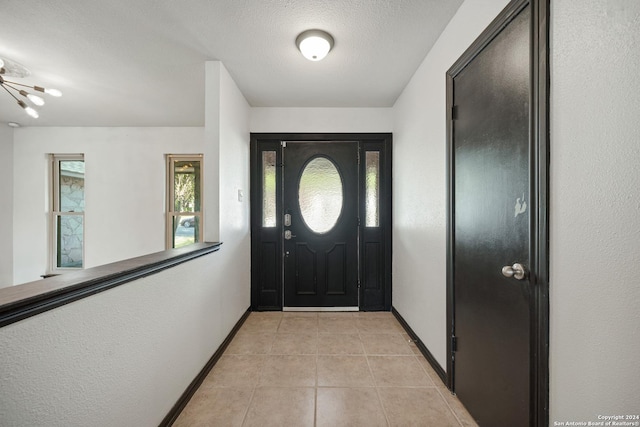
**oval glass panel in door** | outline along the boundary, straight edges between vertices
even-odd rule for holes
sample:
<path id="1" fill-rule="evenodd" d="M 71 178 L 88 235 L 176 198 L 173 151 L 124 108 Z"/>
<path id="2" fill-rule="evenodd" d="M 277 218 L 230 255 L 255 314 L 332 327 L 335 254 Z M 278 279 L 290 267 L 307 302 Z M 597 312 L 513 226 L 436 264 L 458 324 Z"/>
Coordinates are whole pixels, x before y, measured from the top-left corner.
<path id="1" fill-rule="evenodd" d="M 306 225 L 313 231 L 320 234 L 329 232 L 336 224 L 340 216 L 343 205 L 343 184 L 342 179 L 334 163 L 326 157 L 316 157 L 306 165 L 300 177 L 298 193 L 298 200 L 301 214 Z"/>

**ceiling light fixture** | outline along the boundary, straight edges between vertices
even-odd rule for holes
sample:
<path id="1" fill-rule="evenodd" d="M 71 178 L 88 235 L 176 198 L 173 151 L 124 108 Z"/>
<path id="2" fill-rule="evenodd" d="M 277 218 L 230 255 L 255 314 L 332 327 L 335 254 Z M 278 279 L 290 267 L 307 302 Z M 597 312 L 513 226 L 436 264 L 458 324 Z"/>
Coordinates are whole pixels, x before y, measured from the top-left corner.
<path id="1" fill-rule="evenodd" d="M 334 41 L 333 37 L 328 33 L 324 31 L 316 29 L 313 29 L 302 32 L 296 39 L 296 45 L 303 55 L 306 58 L 312 61 L 320 61 L 326 56 L 333 47 Z"/>
<path id="2" fill-rule="evenodd" d="M 6 58 L 0 58 L 0 85 L 10 96 L 14 98 L 20 107 L 24 109 L 27 114 L 34 118 L 40 117 L 37 111 L 23 100 L 18 98 L 11 90 L 37 106 L 41 106 L 45 104 L 44 99 L 39 96 L 30 93 L 23 89 L 18 88 L 17 86 L 32 89 L 59 98 L 62 94 L 58 89 L 46 88 L 38 86 L 32 86 L 6 80 L 5 76 L 22 78 L 30 76 L 30 71 L 22 65 Z"/>

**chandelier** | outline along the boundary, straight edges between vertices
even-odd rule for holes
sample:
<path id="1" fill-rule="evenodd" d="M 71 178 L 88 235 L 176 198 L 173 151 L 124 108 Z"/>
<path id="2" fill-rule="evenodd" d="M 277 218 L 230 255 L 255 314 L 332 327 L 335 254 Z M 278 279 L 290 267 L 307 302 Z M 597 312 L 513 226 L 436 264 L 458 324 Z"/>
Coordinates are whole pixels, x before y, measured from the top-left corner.
<path id="1" fill-rule="evenodd" d="M 58 89 L 46 88 L 39 86 L 32 86 L 12 81 L 6 80 L 5 77 L 12 77 L 21 78 L 28 77 L 31 73 L 26 67 L 12 60 L 6 58 L 0 57 L 0 85 L 18 104 L 28 115 L 34 118 L 39 118 L 37 110 L 32 107 L 30 103 L 36 106 L 41 106 L 45 104 L 44 99 L 37 95 L 33 94 L 22 88 L 32 89 L 34 91 L 44 93 L 59 98 L 62 94 Z M 22 96 L 24 99 L 17 97 Z"/>

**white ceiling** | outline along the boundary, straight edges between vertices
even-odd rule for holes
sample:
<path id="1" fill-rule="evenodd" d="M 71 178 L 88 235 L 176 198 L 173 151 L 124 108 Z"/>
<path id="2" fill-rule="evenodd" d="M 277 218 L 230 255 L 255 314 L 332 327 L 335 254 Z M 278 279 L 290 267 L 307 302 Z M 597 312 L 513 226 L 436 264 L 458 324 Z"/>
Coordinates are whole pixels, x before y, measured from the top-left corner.
<path id="1" fill-rule="evenodd" d="M 45 97 L 48 105 L 39 108 L 40 119 L 32 119 L 5 93 L 0 95 L 0 123 L 14 121 L 26 126 L 204 126 L 204 63 L 209 60 L 221 60 L 252 107 L 391 107 L 463 0 L 21 0 L 1 0 L 0 55 L 20 62 L 31 70 L 32 75 L 21 82 L 59 88 L 64 94 L 62 98 Z M 334 35 L 335 47 L 322 62 L 307 61 L 295 47 L 295 38 L 300 32 L 313 28 L 323 29 Z"/>

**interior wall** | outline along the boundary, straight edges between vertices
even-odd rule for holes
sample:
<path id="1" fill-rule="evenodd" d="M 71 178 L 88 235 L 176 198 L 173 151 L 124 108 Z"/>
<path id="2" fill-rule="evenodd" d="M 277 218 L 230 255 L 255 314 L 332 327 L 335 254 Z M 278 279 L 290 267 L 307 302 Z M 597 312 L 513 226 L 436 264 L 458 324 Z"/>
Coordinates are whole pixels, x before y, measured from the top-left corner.
<path id="1" fill-rule="evenodd" d="M 249 192 L 250 188 L 249 157 L 249 134 L 250 106 L 225 68 L 221 64 L 220 73 L 220 112 L 219 129 L 220 135 L 219 156 L 221 160 L 219 166 L 219 208 L 220 236 L 224 249 L 221 254 L 224 261 L 218 273 L 227 283 L 221 310 L 231 312 L 225 318 L 234 323 L 250 305 L 251 265 Z M 226 329 L 234 324 L 225 324 Z"/>
<path id="2" fill-rule="evenodd" d="M 0 211 L 0 287 L 9 286 L 13 283 L 13 210 L 11 209 L 13 197 L 13 129 L 0 123 L 0 199 L 3 207 Z"/>
<path id="3" fill-rule="evenodd" d="M 446 143 L 446 96 L 445 73 L 507 4 L 508 0 L 467 0 L 461 6 L 412 78 L 393 108 L 394 121 L 393 184 L 393 305 L 414 330 L 442 367 L 446 370 Z"/>
<path id="4" fill-rule="evenodd" d="M 262 107 L 251 109 L 250 126 L 251 132 L 272 133 L 356 133 L 361 132 L 376 133 L 391 132 L 393 128 L 393 110 L 389 108 L 273 108 Z"/>
<path id="5" fill-rule="evenodd" d="M 221 344 L 239 318 L 236 314 L 244 312 L 248 306 L 226 298 L 230 284 L 228 278 L 220 274 L 224 267 L 224 245 L 220 251 L 89 297 L 0 328 L 0 385 L 0 424 L 4 426 L 157 426 Z"/>
<path id="6" fill-rule="evenodd" d="M 14 133 L 14 179 L 13 210 L 15 235 L 13 245 L 13 284 L 36 280 L 48 270 L 48 244 L 49 176 L 48 153 L 84 153 L 86 170 L 85 253 L 85 266 L 90 267 L 163 250 L 165 246 L 165 202 L 166 182 L 164 153 L 201 153 L 203 149 L 203 128 L 96 128 L 30 127 L 17 129 Z"/>
<path id="7" fill-rule="evenodd" d="M 637 76 L 640 65 L 640 3 L 626 0 L 587 0 L 580 2 L 551 1 L 551 217 L 550 264 L 551 352 L 550 365 L 551 421 L 598 421 L 598 415 L 638 415 L 640 390 L 640 371 L 637 364 L 640 351 L 640 283 L 636 270 L 640 256 L 640 145 L 637 140 L 640 133 L 640 81 Z"/>

